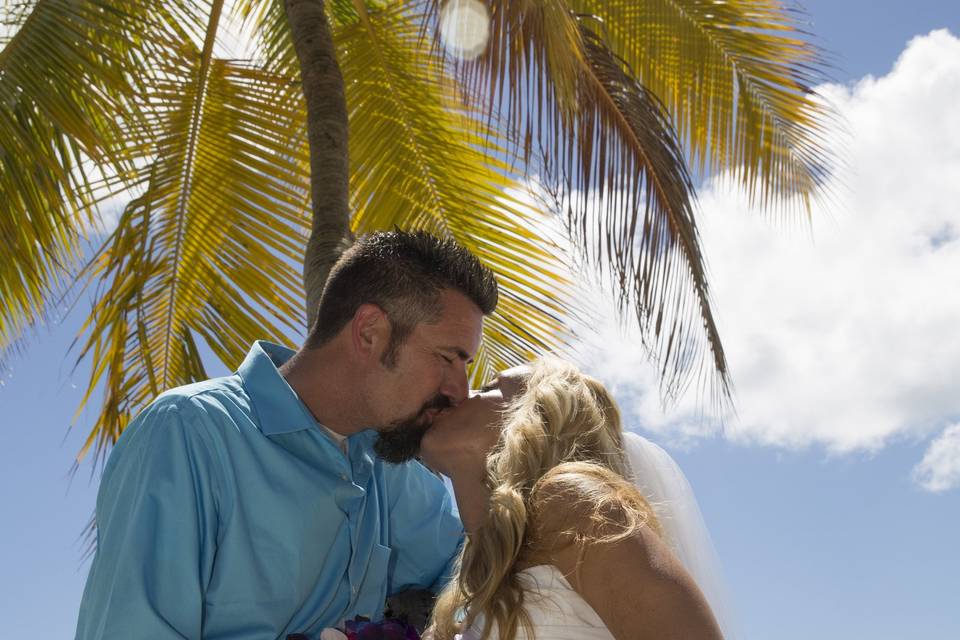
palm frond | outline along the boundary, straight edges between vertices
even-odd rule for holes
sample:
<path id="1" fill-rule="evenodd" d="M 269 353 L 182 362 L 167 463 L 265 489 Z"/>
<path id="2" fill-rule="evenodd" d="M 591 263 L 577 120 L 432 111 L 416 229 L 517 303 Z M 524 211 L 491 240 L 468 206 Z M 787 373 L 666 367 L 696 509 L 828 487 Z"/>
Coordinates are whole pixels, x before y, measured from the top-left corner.
<path id="1" fill-rule="evenodd" d="M 355 213 L 352 226 L 359 233 L 398 226 L 419 228 L 460 241 L 496 272 L 501 286 L 501 304 L 487 323 L 485 343 L 474 370 L 477 381 L 508 365 L 529 359 L 544 351 L 562 348 L 569 333 L 569 319 L 577 310 L 569 292 L 562 252 L 547 232 L 544 217 L 525 198 L 526 187 L 522 175 L 512 171 L 508 152 L 490 131 L 482 131 L 484 116 L 479 110 L 464 108 L 451 92 L 451 86 L 420 36 L 424 17 L 396 4 L 378 11 L 363 11 L 362 20 L 335 30 L 339 58 L 345 78 L 351 128 L 351 191 Z"/>
<path id="2" fill-rule="evenodd" d="M 127 133 L 138 130 L 137 77 L 144 57 L 165 41 L 170 31 L 165 10 L 123 11 L 107 0 L 41 0 L 15 6 L 25 17 L 0 51 L 0 140 L 4 141 L 0 168 L 0 245 L 8 258 L 0 263 L 0 356 L 28 327 L 46 317 L 46 302 L 59 298 L 70 284 L 81 255 L 84 235 L 97 224 L 96 209 L 101 178 L 112 184 L 125 178 L 137 150 Z"/>
<path id="3" fill-rule="evenodd" d="M 674 398 L 693 380 L 719 404 L 729 397 L 729 378 L 723 350 L 710 305 L 704 266 L 694 219 L 694 188 L 668 114 L 657 97 L 633 77 L 628 66 L 610 50 L 591 20 L 575 14 L 564 0 L 513 3 L 505 0 L 491 3 L 492 36 L 488 48 L 476 62 L 454 62 L 454 69 L 469 90 L 468 96 L 490 96 L 491 108 L 503 110 L 507 123 L 521 133 L 528 167 L 543 174 L 556 197 L 557 208 L 565 213 L 571 240 L 608 277 L 624 310 L 632 306 L 646 340 L 643 346 L 660 368 L 662 390 L 666 398 Z"/>
<path id="4" fill-rule="evenodd" d="M 585 190 L 567 206 L 570 229 L 579 235 L 581 247 L 594 240 L 595 258 L 622 287 L 619 294 L 622 309 L 632 301 L 643 335 L 652 337 L 647 347 L 659 365 L 661 385 L 667 397 L 676 397 L 691 379 L 685 373 L 695 373 L 701 391 L 707 390 L 715 404 L 730 396 L 728 367 L 710 303 L 704 262 L 695 220 L 695 193 L 680 146 L 666 112 L 659 100 L 633 77 L 596 34 L 580 24 L 588 68 L 581 86 L 581 110 L 577 115 L 576 131 L 582 158 L 569 185 L 589 182 L 588 170 L 599 176 L 600 196 Z M 706 375 L 709 361 L 715 376 Z"/>
<path id="5" fill-rule="evenodd" d="M 186 42 L 178 65 L 166 67 L 153 88 L 155 161 L 141 172 L 147 187 L 142 195 L 130 203 L 94 270 L 100 288 L 86 332 L 87 336 L 81 357 L 90 356 L 94 366 L 89 389 L 104 381 L 104 406 L 82 454 L 93 447 L 99 454 L 120 435 L 132 415 L 163 390 L 206 377 L 198 345 L 201 339 L 224 364 L 237 365 L 253 341 L 262 338 L 288 343 L 286 336 L 301 330 L 303 321 L 302 287 L 297 270 L 308 223 L 306 209 L 309 186 L 303 173 L 302 117 L 295 104 L 276 101 L 285 79 L 243 64 L 214 60 L 207 48 L 201 53 Z"/>
<path id="6" fill-rule="evenodd" d="M 803 14 L 799 9 L 789 9 L 779 0 L 731 0 L 724 2 L 704 2 L 700 0 L 571 0 L 570 4 L 576 12 L 596 17 L 595 29 L 614 53 L 625 61 L 640 82 L 664 102 L 699 174 L 731 171 L 760 206 L 792 211 L 795 202 L 808 212 L 811 198 L 819 197 L 836 155 L 824 134 L 835 115 L 813 89 L 826 78 L 826 56 L 804 31 Z"/>

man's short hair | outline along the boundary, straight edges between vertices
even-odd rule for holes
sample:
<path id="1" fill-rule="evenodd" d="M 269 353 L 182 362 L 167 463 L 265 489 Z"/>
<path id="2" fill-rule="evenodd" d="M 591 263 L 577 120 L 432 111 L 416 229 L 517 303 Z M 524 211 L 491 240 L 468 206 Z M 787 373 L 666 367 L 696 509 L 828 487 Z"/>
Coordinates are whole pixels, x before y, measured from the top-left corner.
<path id="1" fill-rule="evenodd" d="M 419 322 L 436 322 L 442 311 L 440 296 L 444 288 L 458 291 L 474 302 L 484 315 L 492 313 L 497 306 L 498 288 L 494 274 L 463 246 L 452 240 L 442 239 L 425 232 L 396 231 L 369 234 L 360 238 L 346 251 L 332 268 L 319 302 L 317 318 L 307 340 L 307 348 L 316 348 L 330 341 L 352 318 L 361 304 L 374 303 L 384 310 L 391 324 L 391 337 L 384 359 L 385 365 L 394 366 L 397 351 Z"/>

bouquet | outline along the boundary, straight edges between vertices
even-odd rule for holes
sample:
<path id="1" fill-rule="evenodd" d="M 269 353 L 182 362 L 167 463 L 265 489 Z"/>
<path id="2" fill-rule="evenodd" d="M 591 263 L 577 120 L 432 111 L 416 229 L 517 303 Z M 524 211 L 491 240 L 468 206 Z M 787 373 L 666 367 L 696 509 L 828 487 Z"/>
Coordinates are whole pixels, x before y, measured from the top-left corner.
<path id="1" fill-rule="evenodd" d="M 422 640 L 415 627 L 407 623 L 404 618 L 387 618 L 378 622 L 373 622 L 361 616 L 357 616 L 354 620 L 346 621 L 342 630 L 328 628 L 321 633 L 320 640 Z M 301 640 L 295 636 L 288 636 L 287 640 Z"/>

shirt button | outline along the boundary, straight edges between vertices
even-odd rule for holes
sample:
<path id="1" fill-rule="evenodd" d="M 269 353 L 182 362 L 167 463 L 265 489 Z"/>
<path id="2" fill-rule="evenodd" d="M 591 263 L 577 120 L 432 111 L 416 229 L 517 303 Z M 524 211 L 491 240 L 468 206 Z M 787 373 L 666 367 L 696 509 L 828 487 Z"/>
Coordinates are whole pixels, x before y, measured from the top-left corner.
<path id="1" fill-rule="evenodd" d="M 340 476 L 342 480 L 346 481 L 348 478 L 349 477 L 345 474 L 341 474 Z"/>

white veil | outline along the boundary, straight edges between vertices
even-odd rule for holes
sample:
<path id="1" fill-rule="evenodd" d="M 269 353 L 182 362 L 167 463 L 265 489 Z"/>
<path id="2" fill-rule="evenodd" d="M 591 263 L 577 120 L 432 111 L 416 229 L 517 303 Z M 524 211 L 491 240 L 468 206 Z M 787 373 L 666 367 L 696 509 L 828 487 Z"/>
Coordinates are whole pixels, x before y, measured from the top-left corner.
<path id="1" fill-rule="evenodd" d="M 666 540 L 703 592 L 718 622 L 726 640 L 735 638 L 735 628 L 718 558 L 690 484 L 672 457 L 660 447 L 635 433 L 625 431 L 623 442 L 635 484 L 651 505 L 661 523 Z"/>

